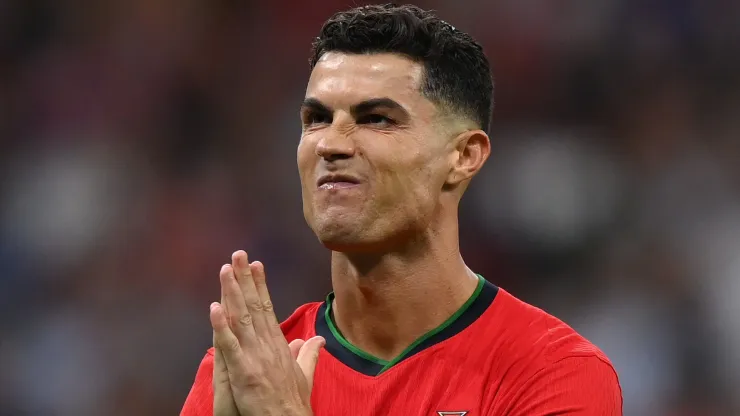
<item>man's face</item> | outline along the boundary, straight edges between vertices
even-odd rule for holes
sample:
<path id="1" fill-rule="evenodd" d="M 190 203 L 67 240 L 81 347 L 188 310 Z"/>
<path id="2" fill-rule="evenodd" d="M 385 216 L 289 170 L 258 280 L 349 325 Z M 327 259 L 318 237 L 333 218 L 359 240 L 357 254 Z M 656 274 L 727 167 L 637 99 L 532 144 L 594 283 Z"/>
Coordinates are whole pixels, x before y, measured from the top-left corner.
<path id="1" fill-rule="evenodd" d="M 359 55 L 327 52 L 320 60 L 311 74 L 301 112 L 303 131 L 297 154 L 305 219 L 324 245 L 335 251 L 360 251 L 381 249 L 405 239 L 428 227 L 438 207 L 443 186 L 450 169 L 449 156 L 453 149 L 449 139 L 435 125 L 438 110 L 433 103 L 420 94 L 423 66 L 399 55 L 389 54 Z"/>

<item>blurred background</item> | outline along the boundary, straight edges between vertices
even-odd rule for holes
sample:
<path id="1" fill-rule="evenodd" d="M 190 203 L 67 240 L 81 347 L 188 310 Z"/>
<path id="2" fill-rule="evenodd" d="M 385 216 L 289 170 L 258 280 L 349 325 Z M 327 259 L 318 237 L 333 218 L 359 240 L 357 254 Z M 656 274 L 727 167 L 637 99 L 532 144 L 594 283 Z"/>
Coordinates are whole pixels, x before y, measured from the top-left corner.
<path id="1" fill-rule="evenodd" d="M 298 109 L 309 73 L 309 46 L 324 21 L 334 12 L 367 2 L 352 0 L 290 1 L 204 0 L 1 0 L 0 17 L 0 415 L 177 415 L 211 337 L 207 308 L 219 296 L 218 269 L 240 247 L 266 264 L 269 284 L 281 319 L 303 302 L 321 300 L 330 289 L 329 256 L 304 224 L 295 158 L 300 132 Z M 725 0 L 441 0 L 417 2 L 479 39 L 493 63 L 496 85 L 492 156 L 462 204 L 462 251 L 469 265 L 494 283 L 564 319 L 602 348 L 613 360 L 622 381 L 626 416 L 739 415 L 740 370 L 740 203 L 740 2 Z"/>

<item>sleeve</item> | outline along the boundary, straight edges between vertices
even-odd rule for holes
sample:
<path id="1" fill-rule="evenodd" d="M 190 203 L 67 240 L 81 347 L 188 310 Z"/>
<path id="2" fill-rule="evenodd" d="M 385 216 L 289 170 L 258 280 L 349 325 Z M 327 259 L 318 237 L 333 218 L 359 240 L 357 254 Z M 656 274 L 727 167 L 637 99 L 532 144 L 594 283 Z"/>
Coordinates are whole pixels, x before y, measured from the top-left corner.
<path id="1" fill-rule="evenodd" d="M 212 348 L 210 349 L 201 362 L 196 374 L 194 383 L 188 395 L 181 411 L 180 416 L 213 416 L 213 388 L 212 383 L 214 360 Z"/>
<path id="2" fill-rule="evenodd" d="M 520 389 L 507 414 L 513 416 L 544 416 L 548 415 L 581 416 L 622 416 L 622 394 L 617 375 L 611 364 L 597 356 L 564 358 L 537 372 Z"/>

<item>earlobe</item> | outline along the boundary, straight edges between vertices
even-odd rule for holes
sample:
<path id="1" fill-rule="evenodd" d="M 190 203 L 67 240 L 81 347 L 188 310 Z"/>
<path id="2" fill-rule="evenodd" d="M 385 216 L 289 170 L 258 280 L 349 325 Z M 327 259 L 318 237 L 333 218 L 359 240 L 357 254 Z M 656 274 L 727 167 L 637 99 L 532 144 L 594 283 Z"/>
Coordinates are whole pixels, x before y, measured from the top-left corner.
<path id="1" fill-rule="evenodd" d="M 455 157 L 452 161 L 452 166 L 449 173 L 447 183 L 450 186 L 456 186 L 463 182 L 468 181 L 481 169 L 490 154 L 490 141 L 487 134 L 481 130 L 470 130 L 460 134 L 454 139 L 455 143 Z"/>

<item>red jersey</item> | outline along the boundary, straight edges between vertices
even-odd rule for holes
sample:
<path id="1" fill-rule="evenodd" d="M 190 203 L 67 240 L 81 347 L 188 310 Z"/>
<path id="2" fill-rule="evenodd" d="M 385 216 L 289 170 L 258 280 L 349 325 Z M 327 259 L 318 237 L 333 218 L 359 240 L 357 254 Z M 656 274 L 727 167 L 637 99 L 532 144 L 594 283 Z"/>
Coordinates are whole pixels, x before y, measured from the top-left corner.
<path id="1" fill-rule="evenodd" d="M 303 305 L 281 325 L 287 340 L 307 339 L 319 334 L 328 341 L 320 353 L 313 385 L 311 404 L 315 416 L 376 416 L 385 415 L 454 416 L 543 416 L 547 415 L 622 416 L 622 396 L 616 372 L 604 353 L 561 321 L 541 310 L 519 300 L 481 277 L 478 287 L 466 304 L 447 321 L 415 342 L 398 357 L 390 361 L 381 360 L 354 347 L 340 333 L 334 323 L 331 307 L 332 294 L 323 302 Z M 201 363 L 180 416 L 212 416 L 213 396 L 212 386 L 213 352 L 211 348 Z"/>

